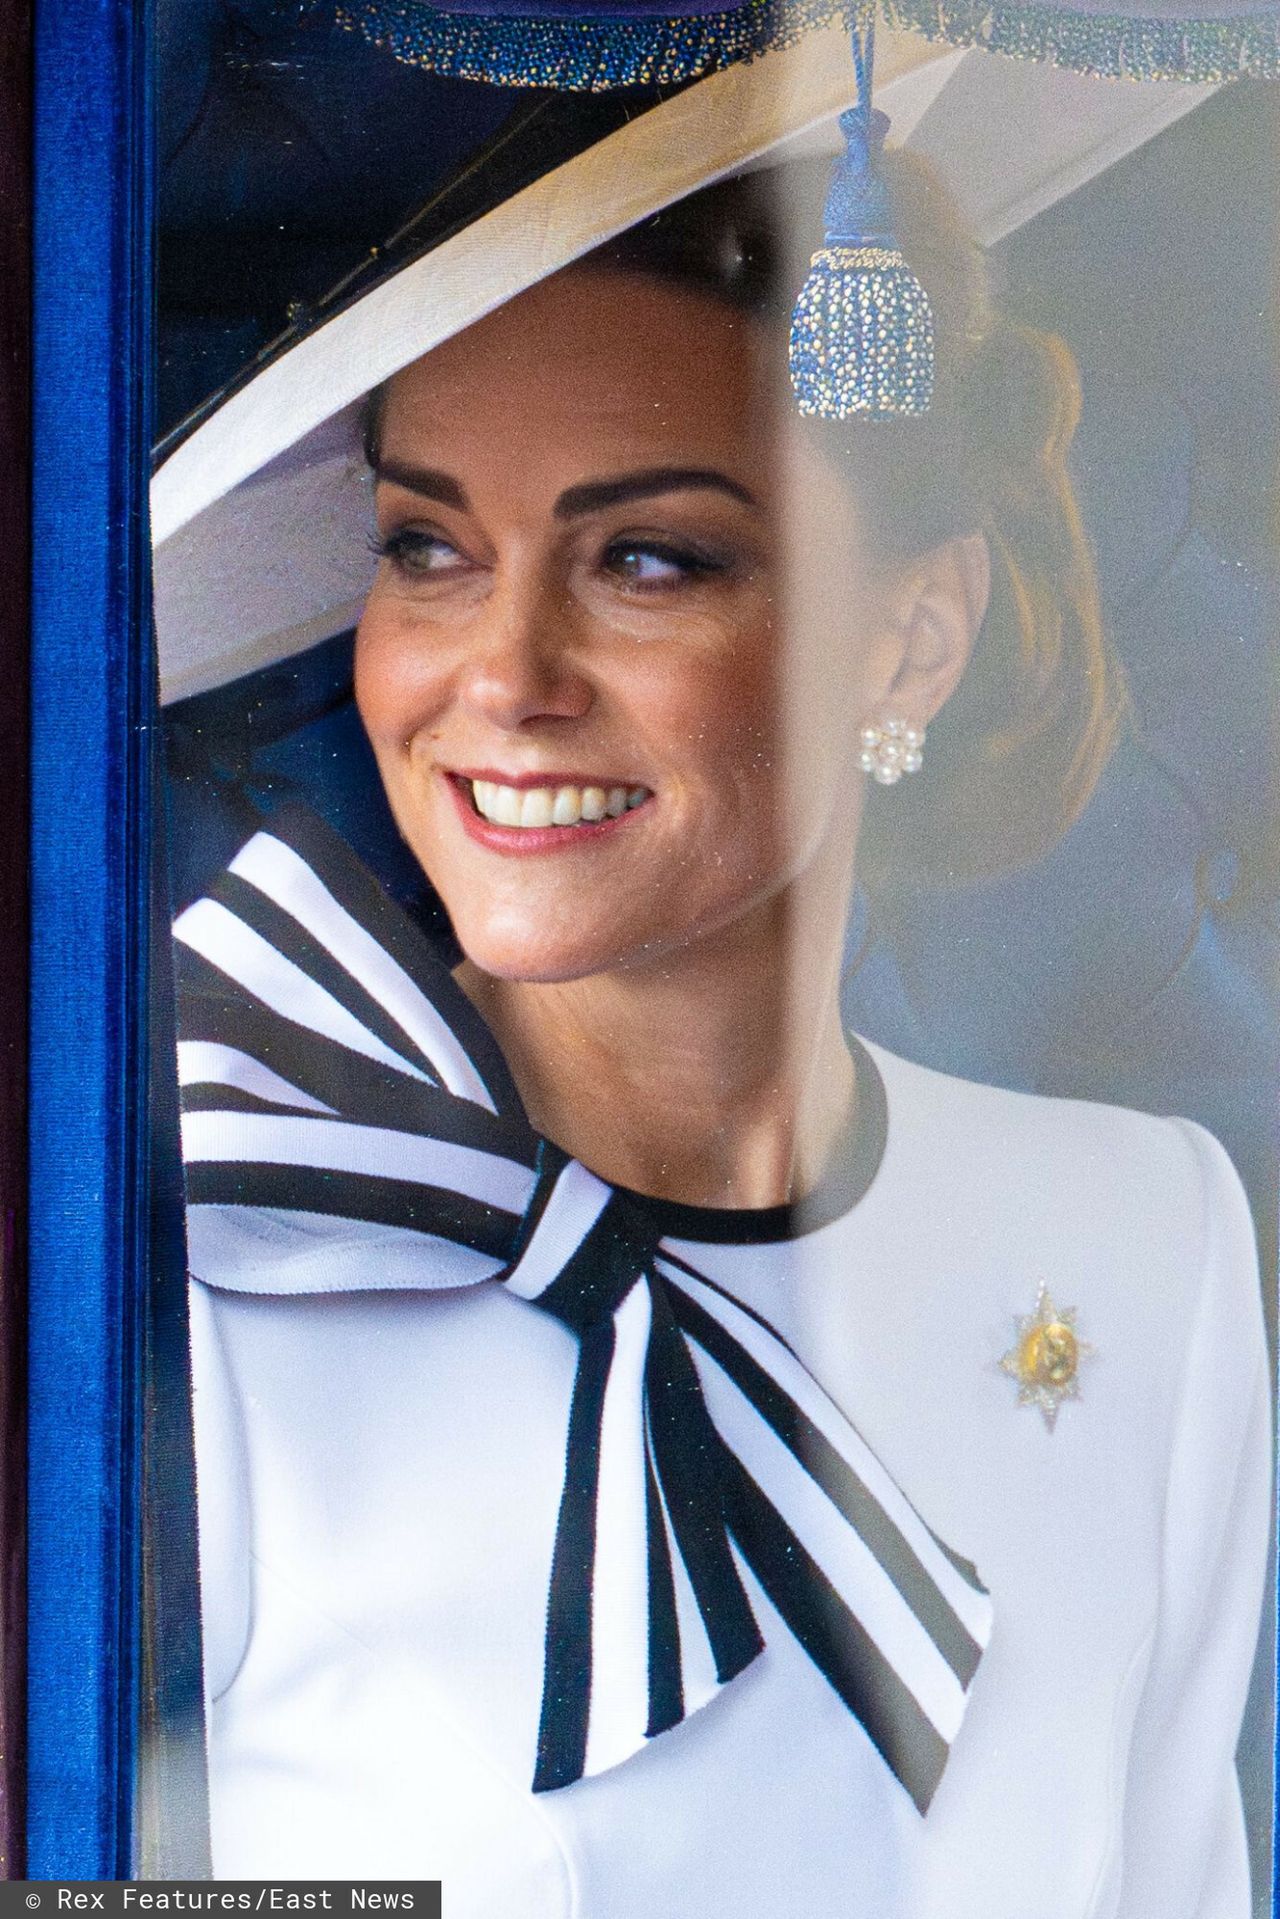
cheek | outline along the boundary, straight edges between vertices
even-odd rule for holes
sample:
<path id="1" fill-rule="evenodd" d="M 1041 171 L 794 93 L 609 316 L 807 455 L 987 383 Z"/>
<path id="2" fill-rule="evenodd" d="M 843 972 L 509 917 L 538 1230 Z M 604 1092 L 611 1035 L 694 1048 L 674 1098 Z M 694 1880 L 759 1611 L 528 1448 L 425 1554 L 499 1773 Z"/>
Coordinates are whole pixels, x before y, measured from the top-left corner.
<path id="1" fill-rule="evenodd" d="M 685 671 L 666 697 L 661 714 L 674 765 L 682 773 L 675 860 L 663 873 L 660 885 L 674 897 L 702 899 L 712 907 L 745 888 L 750 897 L 764 884 L 789 872 L 814 834 L 811 808 L 798 804 L 796 779 L 809 777 L 790 750 L 776 633 L 771 627 L 753 634 L 739 634 L 708 663 Z"/>
<path id="2" fill-rule="evenodd" d="M 690 675 L 683 686 L 664 701 L 661 718 L 673 740 L 681 741 L 696 761 L 739 775 L 770 770 L 779 740 L 778 684 L 772 658 L 761 659 L 744 652 L 730 652 L 716 669 Z"/>
<path id="3" fill-rule="evenodd" d="M 682 646 L 679 672 L 664 675 L 659 664 L 651 707 L 669 736 L 706 769 L 736 780 L 769 774 L 776 765 L 781 738 L 779 642 L 770 606 L 751 608 L 748 617 L 708 623 L 701 643 Z"/>
<path id="4" fill-rule="evenodd" d="M 812 622 L 797 634 L 788 623 L 770 621 L 727 638 L 704 660 L 685 660 L 683 671 L 655 689 L 645 704 L 648 723 L 675 765 L 682 767 L 697 796 L 686 825 L 688 850 L 698 849 L 721 871 L 746 865 L 754 872 L 801 863 L 829 831 L 856 827 L 861 782 L 856 770 L 857 734 L 863 721 L 864 679 L 857 642 L 833 647 L 831 626 L 815 633 Z"/>
<path id="5" fill-rule="evenodd" d="M 354 689 L 356 705 L 366 732 L 376 752 L 390 752 L 403 745 L 430 720 L 440 701 L 440 675 L 433 667 L 431 650 L 422 637 L 380 598 L 375 587 L 357 628 L 354 658 Z"/>

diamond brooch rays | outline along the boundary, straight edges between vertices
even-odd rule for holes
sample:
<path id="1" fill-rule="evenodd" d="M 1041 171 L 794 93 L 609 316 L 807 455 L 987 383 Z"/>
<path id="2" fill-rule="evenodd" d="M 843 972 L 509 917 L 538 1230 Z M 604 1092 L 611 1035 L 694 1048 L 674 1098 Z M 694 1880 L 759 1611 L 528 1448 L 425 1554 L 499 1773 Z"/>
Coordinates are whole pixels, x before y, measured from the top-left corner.
<path id="1" fill-rule="evenodd" d="M 1044 1281 L 1040 1284 L 1034 1310 L 1026 1316 L 1015 1316 L 1015 1342 L 1000 1360 L 1000 1367 L 1018 1383 L 1018 1404 L 1039 1407 L 1048 1430 L 1053 1431 L 1060 1406 L 1066 1398 L 1080 1398 L 1079 1373 L 1081 1362 L 1094 1354 L 1095 1349 L 1076 1329 L 1076 1307 L 1058 1308 Z"/>

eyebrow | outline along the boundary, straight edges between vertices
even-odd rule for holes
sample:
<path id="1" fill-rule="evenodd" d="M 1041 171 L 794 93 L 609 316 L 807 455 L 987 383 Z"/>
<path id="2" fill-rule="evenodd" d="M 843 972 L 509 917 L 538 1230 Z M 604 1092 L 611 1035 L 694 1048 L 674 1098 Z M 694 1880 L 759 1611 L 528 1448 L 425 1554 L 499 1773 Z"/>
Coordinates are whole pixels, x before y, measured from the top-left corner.
<path id="1" fill-rule="evenodd" d="M 610 479 L 585 483 L 568 488 L 559 497 L 553 510 L 556 518 L 567 519 L 616 505 L 675 491 L 695 489 L 719 491 L 750 507 L 758 506 L 756 498 L 746 486 L 716 469 L 671 467 L 648 469 Z"/>
<path id="2" fill-rule="evenodd" d="M 470 507 L 468 497 L 460 482 L 442 471 L 379 458 L 372 469 L 375 482 L 388 482 L 441 504 L 465 511 Z"/>
<path id="3" fill-rule="evenodd" d="M 759 502 L 747 486 L 716 469 L 670 467 L 650 469 L 568 487 L 556 500 L 553 510 L 556 519 L 570 519 L 610 507 L 674 491 L 714 489 L 754 509 Z M 470 504 L 466 491 L 455 478 L 439 470 L 383 459 L 374 467 L 374 480 L 390 483 L 457 510 L 468 511 Z"/>

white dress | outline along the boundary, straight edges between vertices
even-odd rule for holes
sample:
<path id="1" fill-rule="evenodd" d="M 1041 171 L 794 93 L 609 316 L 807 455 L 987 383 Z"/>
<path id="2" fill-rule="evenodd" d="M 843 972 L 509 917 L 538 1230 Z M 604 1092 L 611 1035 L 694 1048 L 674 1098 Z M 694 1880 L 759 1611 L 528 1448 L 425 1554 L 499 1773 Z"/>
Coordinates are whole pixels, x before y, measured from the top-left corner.
<path id="1" fill-rule="evenodd" d="M 863 1137 L 808 1219 L 654 1205 L 665 1246 L 781 1332 L 941 1539 L 976 1565 L 994 1603 L 994 1628 L 937 1793 L 924 1817 L 746 1572 L 766 1650 L 709 1703 L 617 1766 L 549 1793 L 530 1791 L 550 1565 L 578 1343 L 564 1325 L 496 1285 L 461 1285 L 447 1251 L 394 1227 L 248 1207 L 210 1208 L 192 1242 L 192 1330 L 214 1869 L 217 1877 L 442 1879 L 446 1919 L 1032 1919 L 1247 1919 L 1251 1899 L 1234 1753 L 1259 1624 L 1269 1519 L 1271 1397 L 1250 1214 L 1225 1153 L 1201 1128 L 1091 1104 L 1028 1097 L 948 1078 L 872 1049 L 860 1072 L 883 1080 L 884 1136 Z M 1091 1347 L 1052 1430 L 999 1364 L 1043 1282 Z"/>

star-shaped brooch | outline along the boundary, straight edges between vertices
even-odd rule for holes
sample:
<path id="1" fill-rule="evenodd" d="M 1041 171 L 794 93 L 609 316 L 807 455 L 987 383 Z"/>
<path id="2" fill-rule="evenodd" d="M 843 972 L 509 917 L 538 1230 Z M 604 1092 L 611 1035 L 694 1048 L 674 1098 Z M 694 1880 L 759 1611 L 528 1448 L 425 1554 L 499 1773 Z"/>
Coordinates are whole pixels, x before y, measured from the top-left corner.
<path id="1" fill-rule="evenodd" d="M 1027 1316 L 1015 1316 L 1016 1342 L 1000 1359 L 1001 1368 L 1019 1383 L 1018 1404 L 1039 1406 L 1049 1431 L 1053 1431 L 1059 1408 L 1064 1399 L 1080 1397 L 1078 1374 L 1081 1361 L 1096 1350 L 1076 1331 L 1076 1307 L 1058 1309 L 1045 1283 L 1041 1282 L 1034 1311 Z"/>

